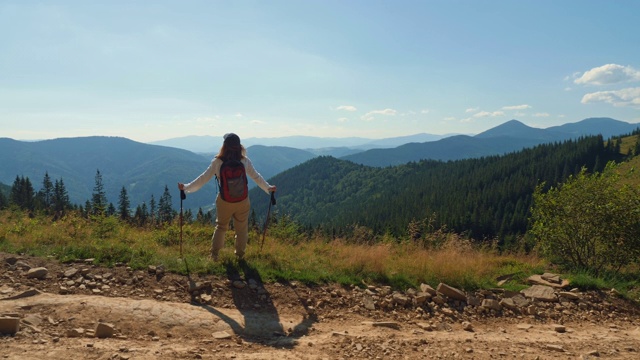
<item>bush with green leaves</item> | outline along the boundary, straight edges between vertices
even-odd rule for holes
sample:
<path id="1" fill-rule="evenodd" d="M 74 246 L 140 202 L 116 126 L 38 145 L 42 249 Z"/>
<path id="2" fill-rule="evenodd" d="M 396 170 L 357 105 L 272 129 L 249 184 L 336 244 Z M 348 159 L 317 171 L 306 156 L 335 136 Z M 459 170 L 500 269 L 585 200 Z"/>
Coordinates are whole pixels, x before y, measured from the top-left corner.
<path id="1" fill-rule="evenodd" d="M 601 274 L 604 270 L 618 272 L 626 265 L 639 262 L 640 250 L 640 194 L 637 188 L 620 182 L 619 166 L 609 162 L 602 173 L 588 174 L 584 168 L 576 175 L 571 177 L 563 184 L 558 187 L 552 187 L 548 192 L 543 192 L 544 185 L 538 186 L 534 194 L 534 204 L 532 209 L 530 234 L 534 237 L 543 255 L 553 262 L 571 269 L 585 270 L 595 274 Z"/>

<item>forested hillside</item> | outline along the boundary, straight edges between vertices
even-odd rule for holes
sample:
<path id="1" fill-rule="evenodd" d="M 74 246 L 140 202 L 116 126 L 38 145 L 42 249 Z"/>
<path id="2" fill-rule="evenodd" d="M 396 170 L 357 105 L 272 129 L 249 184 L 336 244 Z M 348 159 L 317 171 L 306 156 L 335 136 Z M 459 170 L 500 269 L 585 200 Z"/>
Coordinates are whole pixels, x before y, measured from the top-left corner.
<path id="1" fill-rule="evenodd" d="M 622 156 L 613 141 L 605 146 L 601 135 L 536 147 L 505 155 L 445 162 L 429 160 L 393 167 L 375 168 L 329 157 L 316 158 L 276 176 L 271 181 L 278 186 L 278 201 L 277 210 L 281 215 L 286 215 L 308 229 L 317 229 L 334 234 L 348 233 L 354 224 L 371 229 L 374 234 L 406 235 L 409 222 L 422 231 L 428 231 L 428 225 L 438 228 L 444 226 L 479 239 L 498 237 L 507 241 L 526 231 L 528 214 L 534 189 L 541 181 L 553 186 L 583 168 L 600 171 L 609 160 L 620 160 Z M 268 196 L 253 191 L 251 200 L 258 215 L 266 212 Z M 425 221 L 433 217 L 433 224 Z"/>

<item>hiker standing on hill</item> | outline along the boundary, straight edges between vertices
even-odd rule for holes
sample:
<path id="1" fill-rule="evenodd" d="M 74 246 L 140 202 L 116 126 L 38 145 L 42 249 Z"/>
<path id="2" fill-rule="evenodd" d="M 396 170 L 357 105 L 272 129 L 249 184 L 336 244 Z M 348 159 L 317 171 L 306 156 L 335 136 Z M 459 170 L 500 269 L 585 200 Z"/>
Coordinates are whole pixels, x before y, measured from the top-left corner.
<path id="1" fill-rule="evenodd" d="M 235 242 L 235 254 L 238 259 L 243 259 L 248 241 L 248 220 L 250 213 L 250 202 L 248 196 L 246 173 L 250 176 L 262 190 L 268 193 L 276 191 L 276 186 L 269 184 L 256 170 L 250 160 L 246 155 L 246 150 L 241 144 L 239 136 L 233 133 L 224 134 L 223 145 L 206 170 L 194 180 L 186 184 L 178 183 L 178 188 L 188 193 L 196 192 L 214 176 L 218 181 L 218 185 L 220 190 L 216 199 L 216 227 L 213 235 L 210 258 L 217 262 L 219 253 L 224 245 L 225 234 L 229 227 L 231 219 L 233 219 L 236 233 Z"/>

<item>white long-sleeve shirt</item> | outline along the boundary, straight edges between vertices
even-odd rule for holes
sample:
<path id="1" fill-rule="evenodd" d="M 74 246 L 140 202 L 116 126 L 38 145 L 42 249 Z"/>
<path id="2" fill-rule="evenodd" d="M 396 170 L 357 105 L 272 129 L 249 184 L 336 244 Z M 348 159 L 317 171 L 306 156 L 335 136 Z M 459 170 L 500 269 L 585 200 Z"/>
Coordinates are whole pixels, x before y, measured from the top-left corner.
<path id="1" fill-rule="evenodd" d="M 223 162 L 220 158 L 214 158 L 206 170 L 194 180 L 184 185 L 184 189 L 186 193 L 193 193 L 197 191 L 210 180 L 214 175 L 220 178 L 220 168 Z M 246 174 L 254 180 L 259 187 L 267 193 L 269 193 L 270 184 L 263 178 L 261 174 L 257 172 L 249 158 L 245 157 L 240 161 L 244 164 Z"/>

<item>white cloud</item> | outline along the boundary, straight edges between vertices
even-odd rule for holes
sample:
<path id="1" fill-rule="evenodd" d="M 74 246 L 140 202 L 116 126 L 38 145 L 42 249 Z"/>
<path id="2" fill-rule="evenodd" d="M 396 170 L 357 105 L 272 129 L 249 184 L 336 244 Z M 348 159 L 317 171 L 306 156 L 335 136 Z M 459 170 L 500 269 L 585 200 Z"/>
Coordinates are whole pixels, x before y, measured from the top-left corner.
<path id="1" fill-rule="evenodd" d="M 591 93 L 584 95 L 581 101 L 584 104 L 602 102 L 609 103 L 616 107 L 623 107 L 627 106 L 634 107 L 640 107 L 640 86 L 635 88 L 629 88 L 612 91 L 603 91 Z"/>
<path id="2" fill-rule="evenodd" d="M 357 108 L 355 106 L 347 105 L 337 106 L 336 110 L 340 110 L 352 112 L 357 111 Z"/>
<path id="3" fill-rule="evenodd" d="M 235 113 L 235 117 L 240 118 L 244 117 L 243 116 L 241 113 L 237 113 L 236 115 Z"/>
<path id="4" fill-rule="evenodd" d="M 565 76 L 564 81 L 571 81 L 576 79 L 581 76 L 581 73 L 579 72 L 574 72 L 573 74 L 569 76 Z"/>
<path id="5" fill-rule="evenodd" d="M 392 116 L 396 115 L 397 111 L 396 110 L 387 108 L 388 109 L 381 110 L 377 110 L 371 111 L 363 116 L 362 115 L 362 120 L 369 121 L 371 121 L 375 119 L 375 115 L 379 115 Z"/>
<path id="6" fill-rule="evenodd" d="M 621 83 L 627 82 L 640 81 L 640 71 L 637 70 L 629 66 L 624 66 L 616 64 L 607 64 L 602 66 L 591 69 L 587 71 L 574 81 L 576 84 L 595 85 L 603 85 Z"/>
<path id="7" fill-rule="evenodd" d="M 252 120 L 249 122 L 253 125 L 260 125 L 265 124 L 265 122 L 260 120 Z"/>
<path id="8" fill-rule="evenodd" d="M 339 118 L 337 121 L 342 123 L 347 122 L 350 120 L 347 118 L 341 117 L 343 118 Z"/>
<path id="9" fill-rule="evenodd" d="M 530 105 L 524 104 L 520 104 L 522 105 L 506 106 L 502 107 L 502 110 L 521 110 L 530 109 L 531 107 Z"/>
<path id="10" fill-rule="evenodd" d="M 425 109 L 424 109 L 419 112 L 422 114 L 428 114 L 430 111 L 431 110 Z"/>
<path id="11" fill-rule="evenodd" d="M 465 110 L 465 113 L 470 113 L 479 111 L 479 108 L 469 108 Z"/>
<path id="12" fill-rule="evenodd" d="M 546 113 L 537 113 L 532 116 L 536 117 L 549 117 L 550 115 L 551 114 L 544 112 Z"/>
<path id="13" fill-rule="evenodd" d="M 477 113 L 472 116 L 476 118 L 483 117 L 491 117 L 504 116 L 504 112 L 500 111 L 489 112 L 485 111 L 481 111 Z"/>

